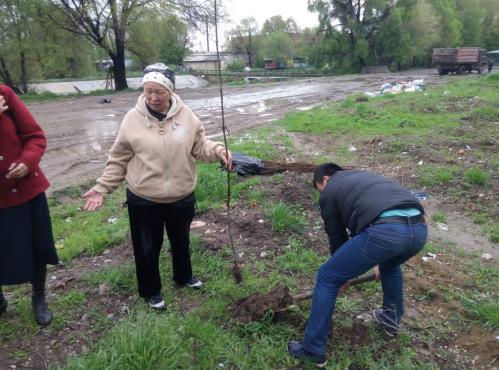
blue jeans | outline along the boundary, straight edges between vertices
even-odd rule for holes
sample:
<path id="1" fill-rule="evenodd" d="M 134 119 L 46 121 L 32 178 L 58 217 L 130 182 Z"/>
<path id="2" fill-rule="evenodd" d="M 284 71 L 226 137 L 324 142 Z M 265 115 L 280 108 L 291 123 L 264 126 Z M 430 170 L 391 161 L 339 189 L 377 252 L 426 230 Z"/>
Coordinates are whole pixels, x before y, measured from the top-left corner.
<path id="1" fill-rule="evenodd" d="M 392 312 L 393 318 L 398 324 L 403 314 L 403 280 L 400 265 L 420 251 L 423 247 L 427 239 L 427 225 L 423 223 L 413 224 L 404 224 L 388 223 L 386 224 L 371 225 L 342 245 L 318 270 L 316 285 L 314 290 L 310 317 L 305 331 L 304 346 L 307 351 L 317 354 L 324 354 L 333 313 L 339 288 L 349 280 L 364 273 L 376 265 L 379 265 L 383 294 L 383 307 Z"/>

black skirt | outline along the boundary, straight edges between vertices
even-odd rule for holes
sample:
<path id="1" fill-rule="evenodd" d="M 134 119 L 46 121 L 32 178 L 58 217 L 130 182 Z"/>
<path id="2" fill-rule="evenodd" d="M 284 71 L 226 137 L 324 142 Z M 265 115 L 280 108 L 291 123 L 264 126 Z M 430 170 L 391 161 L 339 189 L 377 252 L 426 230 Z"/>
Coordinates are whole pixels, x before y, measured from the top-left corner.
<path id="1" fill-rule="evenodd" d="M 33 199 L 19 206 L 0 209 L 0 285 L 20 284 L 31 281 L 33 277 L 33 262 L 57 265 L 59 261 L 53 239 L 50 215 L 45 193 L 42 193 Z"/>

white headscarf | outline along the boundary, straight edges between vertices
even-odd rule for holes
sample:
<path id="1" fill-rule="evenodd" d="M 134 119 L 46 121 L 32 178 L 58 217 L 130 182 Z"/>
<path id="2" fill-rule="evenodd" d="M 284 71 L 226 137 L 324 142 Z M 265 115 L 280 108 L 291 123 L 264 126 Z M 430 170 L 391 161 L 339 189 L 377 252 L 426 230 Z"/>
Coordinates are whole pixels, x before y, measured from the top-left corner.
<path id="1" fill-rule="evenodd" d="M 163 86 L 171 93 L 174 91 L 174 85 L 172 81 L 162 74 L 158 72 L 149 72 L 144 75 L 143 80 L 143 85 L 147 82 L 154 82 L 159 84 Z"/>

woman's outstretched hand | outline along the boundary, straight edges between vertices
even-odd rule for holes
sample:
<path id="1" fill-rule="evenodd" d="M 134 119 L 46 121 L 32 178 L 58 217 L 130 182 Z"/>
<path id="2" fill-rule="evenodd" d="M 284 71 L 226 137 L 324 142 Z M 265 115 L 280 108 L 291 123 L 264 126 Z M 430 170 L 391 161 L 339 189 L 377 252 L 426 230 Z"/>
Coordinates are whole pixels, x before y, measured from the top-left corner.
<path id="1" fill-rule="evenodd" d="M 82 197 L 86 199 L 85 203 L 83 207 L 83 210 L 88 211 L 93 211 L 97 209 L 102 206 L 104 200 L 104 196 L 96 191 L 92 189 L 83 194 Z"/>

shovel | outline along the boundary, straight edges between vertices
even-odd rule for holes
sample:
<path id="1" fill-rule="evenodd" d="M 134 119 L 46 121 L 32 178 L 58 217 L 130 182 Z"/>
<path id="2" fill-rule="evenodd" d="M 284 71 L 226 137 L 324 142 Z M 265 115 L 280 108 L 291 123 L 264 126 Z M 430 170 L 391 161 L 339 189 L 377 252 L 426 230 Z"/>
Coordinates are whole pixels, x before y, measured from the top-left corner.
<path id="1" fill-rule="evenodd" d="M 293 301 L 292 304 L 279 310 L 274 312 L 281 312 L 295 307 L 297 303 L 308 299 L 312 297 L 313 293 L 312 288 L 296 295 L 291 295 Z M 349 280 L 349 287 L 351 287 L 362 284 L 366 282 L 373 281 L 376 279 L 375 274 L 372 274 L 357 278 Z"/>
<path id="2" fill-rule="evenodd" d="M 294 296 L 289 293 L 289 287 L 282 285 L 278 285 L 267 293 L 258 293 L 239 300 L 232 306 L 231 311 L 232 317 L 243 323 L 248 323 L 252 321 L 258 320 L 265 316 L 266 313 L 270 311 L 276 313 L 285 311 L 293 307 L 298 303 L 312 297 L 313 291 L 308 290 Z M 372 274 L 367 276 L 349 280 L 350 286 L 354 286 L 366 282 L 375 280 L 375 275 Z"/>

